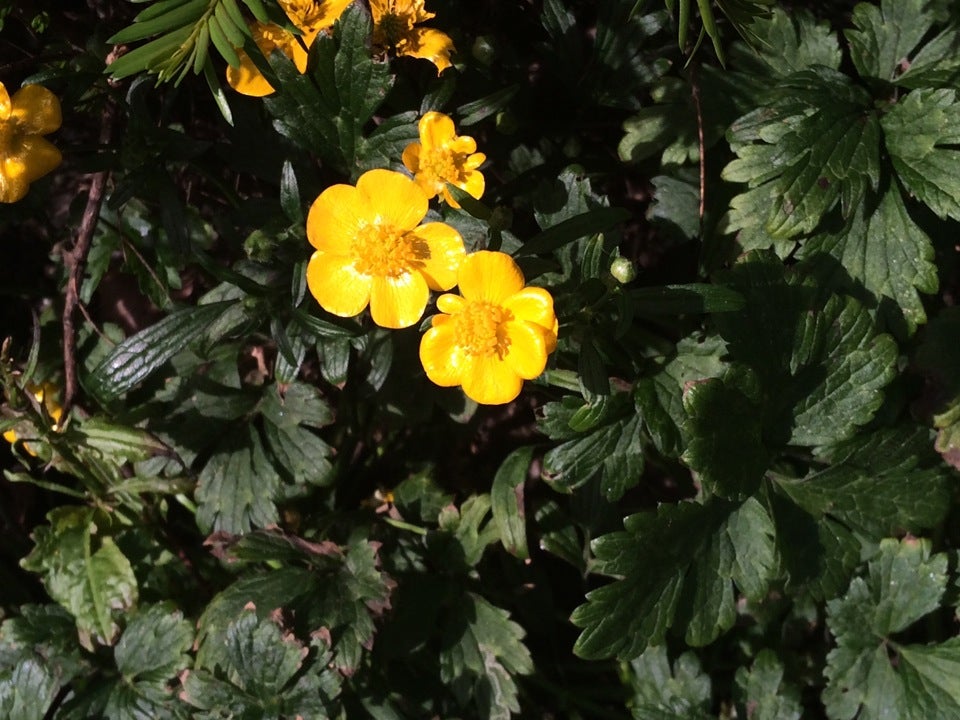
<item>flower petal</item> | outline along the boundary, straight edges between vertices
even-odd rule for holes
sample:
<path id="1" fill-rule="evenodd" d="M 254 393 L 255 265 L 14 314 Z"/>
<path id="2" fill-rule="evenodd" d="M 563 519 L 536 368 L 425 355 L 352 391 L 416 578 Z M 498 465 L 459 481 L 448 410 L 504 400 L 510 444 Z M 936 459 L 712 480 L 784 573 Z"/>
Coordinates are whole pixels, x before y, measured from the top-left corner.
<path id="1" fill-rule="evenodd" d="M 443 387 L 450 387 L 460 385 L 463 373 L 470 368 L 472 359 L 466 353 L 463 348 L 457 345 L 454 329 L 450 324 L 430 328 L 424 335 L 421 341 L 419 353 L 420 359 L 428 378 L 434 383 Z"/>
<path id="2" fill-rule="evenodd" d="M 435 111 L 431 111 L 422 116 L 418 124 L 420 140 L 426 150 L 437 148 L 442 148 L 451 143 L 456 138 L 454 121 L 446 114 Z"/>
<path id="3" fill-rule="evenodd" d="M 421 146 L 419 142 L 412 142 L 406 146 L 402 154 L 402 162 L 407 169 L 414 174 L 418 172 L 420 165 L 420 156 Z"/>
<path id="4" fill-rule="evenodd" d="M 524 288 L 524 277 L 513 258 L 503 252 L 485 251 L 478 251 L 467 256 L 461 264 L 458 280 L 461 294 L 469 300 L 484 300 L 497 304 L 501 303 Z"/>
<path id="5" fill-rule="evenodd" d="M 325 189 L 312 204 L 307 217 L 306 229 L 309 242 L 319 250 L 344 256 L 351 255 L 355 237 L 362 226 L 372 221 L 374 212 L 359 191 L 353 186 L 342 184 L 336 184 Z"/>
<path id="6" fill-rule="evenodd" d="M 0 82 L 0 120 L 5 120 L 9 119 L 12 109 L 12 103 L 8 92 L 2 82 Z"/>
<path id="7" fill-rule="evenodd" d="M 451 38 L 441 31 L 430 28 L 414 28 L 408 36 L 408 42 L 396 51 L 398 55 L 410 56 L 429 60 L 437 67 L 438 75 L 445 69 L 451 66 L 449 55 L 455 50 Z"/>
<path id="8" fill-rule="evenodd" d="M 375 323 L 382 327 L 397 329 L 411 326 L 421 319 L 429 297 L 429 289 L 425 279 L 418 271 L 395 276 L 376 276 L 371 278 L 370 308 L 372 317 Z"/>
<path id="9" fill-rule="evenodd" d="M 466 181 L 458 186 L 476 199 L 480 199 L 484 193 L 485 187 L 485 180 L 482 173 L 475 171 L 466 172 Z"/>
<path id="10" fill-rule="evenodd" d="M 11 157 L 0 159 L 0 202 L 9 203 L 17 202 L 25 196 L 29 188 L 29 182 L 27 174 L 27 168 L 21 156 Z"/>
<path id="11" fill-rule="evenodd" d="M 61 125 L 61 110 L 58 98 L 50 91 L 44 87 L 31 84 L 20 89 L 12 96 L 12 109 L 10 118 L 18 123 L 22 132 L 28 134 L 45 135 L 56 131 Z"/>
<path id="12" fill-rule="evenodd" d="M 373 21 L 375 24 L 379 23 L 381 19 L 389 10 L 389 4 L 388 0 L 369 0 L 369 4 Z"/>
<path id="13" fill-rule="evenodd" d="M 321 306 L 330 313 L 343 317 L 351 317 L 360 313 L 368 305 L 371 295 L 371 278 L 356 271 L 350 258 L 331 254 L 318 250 L 311 257 L 306 270 L 306 275 L 308 287 L 314 297 Z"/>
<path id="14" fill-rule="evenodd" d="M 436 306 L 442 313 L 455 314 L 463 310 L 467 302 L 462 296 L 451 294 L 444 294 L 437 298 Z M 436 322 L 441 316 L 434 317 L 434 325 Z"/>
<path id="15" fill-rule="evenodd" d="M 420 270 L 423 274 L 431 290 L 449 290 L 457 284 L 459 267 L 466 255 L 462 237 L 456 229 L 444 223 L 435 222 L 422 225 L 412 232 L 416 237 L 426 242 L 429 249 L 429 255 L 421 261 L 423 266 Z"/>
<path id="16" fill-rule="evenodd" d="M 546 365 L 548 341 L 546 336 L 550 332 L 538 324 L 526 321 L 508 321 L 504 327 L 509 343 L 504 360 L 518 376 L 524 379 L 533 379 L 542 373 Z"/>
<path id="17" fill-rule="evenodd" d="M 482 404 L 503 404 L 514 400 L 519 394 L 522 387 L 522 380 L 509 364 L 500 359 L 495 355 L 490 356 L 473 356 L 470 368 L 464 372 L 462 386 L 466 395 L 475 401 Z"/>
<path id="18" fill-rule="evenodd" d="M 357 182 L 356 188 L 382 220 L 400 229 L 408 231 L 414 229 L 426 215 L 429 205 L 428 198 L 416 183 L 404 174 L 384 169 L 373 169 L 361 175 Z"/>
<path id="19" fill-rule="evenodd" d="M 537 324 L 548 330 L 553 330 L 556 320 L 553 298 L 547 290 L 537 287 L 525 287 L 502 302 L 502 306 L 511 312 L 515 319 L 529 321 Z"/>
<path id="20" fill-rule="evenodd" d="M 228 66 L 226 70 L 226 78 L 228 85 L 236 91 L 242 94 L 253 97 L 263 97 L 276 92 L 250 58 L 244 51 L 238 49 L 237 53 L 240 60 L 240 67 Z"/>
<path id="21" fill-rule="evenodd" d="M 473 153 L 465 160 L 464 167 L 466 171 L 475 170 L 481 166 L 486 160 L 486 155 L 483 153 Z"/>
<path id="22" fill-rule="evenodd" d="M 33 182 L 56 168 L 62 161 L 61 153 L 57 148 L 45 139 L 37 135 L 24 137 L 21 141 L 18 154 L 25 167 L 25 175 L 28 182 Z"/>

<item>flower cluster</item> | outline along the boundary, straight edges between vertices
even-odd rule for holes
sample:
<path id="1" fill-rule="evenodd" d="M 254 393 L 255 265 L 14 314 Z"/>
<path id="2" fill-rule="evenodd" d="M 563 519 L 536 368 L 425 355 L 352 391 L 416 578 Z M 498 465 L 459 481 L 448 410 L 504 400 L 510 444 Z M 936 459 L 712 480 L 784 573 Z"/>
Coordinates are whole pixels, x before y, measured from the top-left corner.
<path id="1" fill-rule="evenodd" d="M 419 24 L 434 17 L 434 13 L 426 12 L 423 0 L 370 0 L 370 6 L 374 24 L 373 45 L 386 50 L 392 50 L 398 55 L 428 59 L 438 68 L 438 74 L 451 65 L 449 57 L 454 50 L 452 40 L 444 33 L 435 29 L 418 27 Z M 271 23 L 253 22 L 250 27 L 252 37 L 260 52 L 266 57 L 276 50 L 290 58 L 301 73 L 307 71 L 308 51 L 319 34 L 333 26 L 352 0 L 278 0 L 289 20 L 300 33 L 299 38 L 281 26 Z M 229 86 L 243 94 L 256 97 L 268 96 L 275 90 L 264 77 L 248 54 L 238 48 L 239 67 L 228 66 L 226 76 Z"/>
<path id="2" fill-rule="evenodd" d="M 57 391 L 55 386 L 49 382 L 39 386 L 31 385 L 27 388 L 37 402 L 44 410 L 47 416 L 52 420 L 51 429 L 55 431 L 59 430 L 59 422 L 62 416 L 62 409 L 57 400 Z M 3 433 L 3 438 L 12 445 L 19 441 L 21 437 L 16 428 L 8 430 Z M 29 442 L 23 441 L 22 448 L 30 455 L 36 457 L 38 452 Z"/>
<path id="3" fill-rule="evenodd" d="M 47 174 L 61 163 L 61 155 L 58 149 L 43 137 L 57 130 L 61 124 L 61 113 L 59 101 L 54 94 L 42 86 L 28 84 L 10 96 L 4 85 L 0 82 L 0 202 L 12 203 L 21 199 L 27 194 L 30 183 Z"/>
<path id="4" fill-rule="evenodd" d="M 315 249 L 305 273 L 311 294 L 325 310 L 341 317 L 353 317 L 369 307 L 373 321 L 384 328 L 407 328 L 421 320 L 432 291 L 445 291 L 459 285 L 461 295 L 443 294 L 436 300 L 439 312 L 421 341 L 420 358 L 428 378 L 442 387 L 461 386 L 468 397 L 482 404 L 501 404 L 514 400 L 520 393 L 523 380 L 537 377 L 545 368 L 548 354 L 556 348 L 558 325 L 551 294 L 543 288 L 527 287 L 521 270 L 507 253 L 484 251 L 467 254 L 459 231 L 442 222 L 423 223 L 432 197 L 439 196 L 457 207 L 446 186 L 453 183 L 478 199 L 484 190 L 484 178 L 477 168 L 484 160 L 471 137 L 457 137 L 452 119 L 432 111 L 419 122 L 420 142 L 409 145 L 403 153 L 404 164 L 416 177 L 385 169 L 369 170 L 354 185 L 336 184 L 324 190 L 311 206 L 306 223 L 307 238 Z"/>

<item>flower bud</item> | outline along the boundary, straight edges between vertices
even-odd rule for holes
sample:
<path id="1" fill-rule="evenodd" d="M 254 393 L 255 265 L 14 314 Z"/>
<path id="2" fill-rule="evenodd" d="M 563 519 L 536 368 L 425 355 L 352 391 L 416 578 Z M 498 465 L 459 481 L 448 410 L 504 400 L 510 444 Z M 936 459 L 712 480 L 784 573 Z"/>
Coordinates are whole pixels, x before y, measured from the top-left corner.
<path id="1" fill-rule="evenodd" d="M 471 51 L 474 58 L 481 64 L 485 66 L 490 66 L 498 54 L 496 45 L 496 41 L 494 37 L 489 35 L 481 35 L 476 38 L 473 44 Z"/>
<path id="2" fill-rule="evenodd" d="M 609 270 L 610 274 L 621 284 L 626 284 L 634 280 L 637 274 L 634 264 L 628 259 L 624 257 L 617 257 L 611 263 Z"/>
<path id="3" fill-rule="evenodd" d="M 505 135 L 511 135 L 515 133 L 519 126 L 518 122 L 514 114 L 508 110 L 497 112 L 496 119 L 496 127 L 499 132 Z"/>

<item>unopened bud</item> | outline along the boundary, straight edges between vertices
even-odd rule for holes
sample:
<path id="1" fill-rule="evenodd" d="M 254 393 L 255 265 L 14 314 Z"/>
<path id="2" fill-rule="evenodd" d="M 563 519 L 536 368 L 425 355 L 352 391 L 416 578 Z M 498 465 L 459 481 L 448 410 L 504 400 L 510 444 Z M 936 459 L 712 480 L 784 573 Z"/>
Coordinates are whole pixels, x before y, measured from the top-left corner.
<path id="1" fill-rule="evenodd" d="M 611 275 L 621 284 L 626 284 L 634 280 L 637 274 L 634 264 L 628 259 L 624 257 L 617 257 L 611 263 L 609 270 Z"/>
<path id="2" fill-rule="evenodd" d="M 472 47 L 472 55 L 478 62 L 485 66 L 490 66 L 496 58 L 497 54 L 496 40 L 493 36 L 487 35 L 481 35 L 476 38 Z"/>

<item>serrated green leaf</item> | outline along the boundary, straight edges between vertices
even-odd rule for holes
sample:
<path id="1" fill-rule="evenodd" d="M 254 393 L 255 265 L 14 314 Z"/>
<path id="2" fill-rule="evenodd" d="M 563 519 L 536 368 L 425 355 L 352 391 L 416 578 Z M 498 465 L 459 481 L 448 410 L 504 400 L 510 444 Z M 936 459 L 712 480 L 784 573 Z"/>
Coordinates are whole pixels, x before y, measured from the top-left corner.
<path id="1" fill-rule="evenodd" d="M 34 532 L 35 548 L 20 563 L 25 569 L 41 574 L 48 593 L 74 616 L 81 640 L 88 647 L 92 646 L 91 637 L 101 644 L 112 645 L 119 631 L 118 618 L 121 613 L 135 605 L 138 597 L 138 584 L 130 563 L 109 535 L 101 535 L 92 510 L 66 506 L 47 513 L 49 525 L 37 527 Z"/>
<path id="2" fill-rule="evenodd" d="M 897 305 L 908 334 L 912 334 L 917 326 L 926 322 L 926 314 L 918 292 L 933 293 L 938 289 L 937 267 L 934 263 L 934 249 L 930 238 L 911 218 L 897 189 L 892 187 L 883 194 L 876 208 L 865 202 L 854 213 L 849 224 L 838 232 L 813 236 L 802 245 L 798 255 L 811 265 L 813 273 L 825 285 L 849 291 L 862 287 L 874 296 L 877 305 L 882 306 L 884 298 L 892 299 Z"/>
<path id="3" fill-rule="evenodd" d="M 684 168 L 675 170 L 676 175 L 661 175 L 653 177 L 650 181 L 653 186 L 653 201 L 647 215 L 649 219 L 661 227 L 668 228 L 684 239 L 691 239 L 699 235 L 700 229 L 699 209 L 700 199 L 699 179 L 691 168 Z"/>
<path id="4" fill-rule="evenodd" d="M 493 519 L 499 528 L 500 540 L 506 550 L 520 559 L 526 559 L 529 555 L 526 537 L 526 509 L 524 501 L 524 490 L 533 455 L 533 446 L 528 446 L 517 449 L 505 458 L 494 477 L 491 489 L 491 508 Z"/>
<path id="5" fill-rule="evenodd" d="M 93 417 L 85 420 L 77 426 L 71 426 L 71 430 L 75 430 L 78 442 L 101 453 L 118 464 L 142 461 L 154 456 L 170 453 L 168 446 L 146 431 L 135 428 L 110 423 L 101 418 Z"/>
<path id="6" fill-rule="evenodd" d="M 844 214 L 852 213 L 868 187 L 877 188 L 880 170 L 880 127 L 869 95 L 843 74 L 822 66 L 792 74 L 781 81 L 771 103 L 737 120 L 728 131 L 728 139 L 738 158 L 727 165 L 722 174 L 725 180 L 745 183 L 759 197 L 773 202 L 762 215 L 763 230 L 775 239 L 786 239 L 814 230 L 823 216 L 841 200 Z M 728 230 L 740 229 L 755 221 L 744 218 L 728 225 Z M 762 201 L 746 203 L 749 207 L 762 207 Z"/>
<path id="7" fill-rule="evenodd" d="M 765 649 L 758 653 L 749 671 L 744 666 L 737 670 L 735 679 L 737 691 L 737 708 L 752 720 L 800 720 L 802 716 L 802 708 L 799 689 L 784 681 L 784 666 L 773 650 Z"/>
<path id="8" fill-rule="evenodd" d="M 706 720 L 710 718 L 711 678 L 703 672 L 698 658 L 691 652 L 682 653 L 671 666 L 665 645 L 649 646 L 641 655 L 631 661 L 629 680 L 633 695 L 630 705 L 633 720 Z"/>
<path id="9" fill-rule="evenodd" d="M 740 505 L 716 499 L 704 504 L 662 505 L 657 512 L 632 515 L 625 520 L 626 531 L 605 535 L 594 541 L 596 572 L 622 578 L 587 594 L 587 603 L 575 609 L 570 620 L 583 630 L 573 649 L 584 658 L 617 657 L 628 660 L 641 654 L 648 646 L 662 644 L 669 627 L 684 627 L 687 644 L 706 645 L 732 626 L 736 615 L 733 582 L 752 593 L 763 593 L 776 567 L 773 523 L 760 503 L 753 497 Z"/>
<path id="10" fill-rule="evenodd" d="M 192 624 L 184 619 L 182 612 L 173 609 L 171 605 L 160 604 L 142 608 L 130 620 L 114 649 L 114 656 L 118 669 L 127 681 L 138 680 L 164 683 L 189 665 L 188 652 L 192 646 L 194 637 Z"/>
<path id="11" fill-rule="evenodd" d="M 59 689 L 59 682 L 39 660 L 29 659 L 22 661 L 10 670 L 9 675 L 0 671 L 0 715 L 7 720 L 43 720 L 55 698 Z"/>
<path id="12" fill-rule="evenodd" d="M 850 45 L 851 58 L 861 75 L 886 81 L 893 81 L 909 64 L 909 55 L 930 28 L 934 19 L 929 3 L 922 0 L 882 0 L 879 7 L 871 3 L 861 2 L 854 7 L 852 21 L 857 30 L 845 30 L 845 35 Z"/>
<path id="13" fill-rule="evenodd" d="M 88 391 L 106 401 L 114 399 L 132 389 L 184 348 L 204 335 L 210 326 L 234 306 L 232 300 L 175 311 L 154 325 L 128 338 L 114 348 L 86 380 L 85 385 Z"/>
<path id="14" fill-rule="evenodd" d="M 939 646 L 901 646 L 890 639 L 890 635 L 901 631 L 938 607 L 947 583 L 947 557 L 943 553 L 931 557 L 929 541 L 908 537 L 901 541 L 888 539 L 881 542 L 879 555 L 869 563 L 867 578 L 855 577 L 844 596 L 828 602 L 827 624 L 838 645 L 827 655 L 827 686 L 821 697 L 831 718 L 862 718 L 866 720 L 889 717 L 922 718 L 928 709 L 936 706 L 936 717 L 955 717 L 960 715 L 960 697 L 955 679 L 944 682 L 941 664 L 928 661 L 938 656 L 952 664 L 960 662 L 956 639 Z M 888 643 L 907 665 L 903 670 L 892 666 L 886 647 Z M 918 664 L 910 667 L 911 658 Z"/>
<path id="15" fill-rule="evenodd" d="M 198 504 L 196 519 L 199 526 L 206 532 L 221 530 L 234 534 L 244 533 L 255 527 L 262 527 L 278 522 L 279 516 L 274 500 L 280 485 L 280 476 L 265 454 L 259 434 L 253 425 L 240 429 L 236 429 L 221 440 L 200 474 L 196 497 Z"/>
<path id="16" fill-rule="evenodd" d="M 62 683 L 67 683 L 87 665 L 77 640 L 75 619 L 60 605 L 50 604 L 46 605 L 24 605 L 19 608 L 20 615 L 5 619 L 0 627 L 0 667 L 12 668 L 20 662 L 29 659 L 43 659 L 49 670 Z"/>
<path id="17" fill-rule="evenodd" d="M 886 147 L 898 176 L 908 191 L 942 218 L 960 219 L 960 151 L 955 149 L 960 142 L 960 103 L 954 90 L 921 89 L 910 93 L 893 107 L 880 121 L 885 134 Z"/>
<path id="18" fill-rule="evenodd" d="M 333 479 L 331 475 L 332 465 L 329 459 L 333 453 L 329 445 L 307 429 L 298 426 L 282 427 L 266 422 L 264 428 L 264 433 L 267 444 L 279 464 L 290 476 L 296 484 L 306 483 L 322 486 L 329 484 Z"/>
<path id="19" fill-rule="evenodd" d="M 836 36 L 827 22 L 820 22 L 811 14 L 802 8 L 794 8 L 789 12 L 776 6 L 768 19 L 759 20 L 751 26 L 751 31 L 760 42 L 754 43 L 754 53 L 776 76 L 785 77 L 795 72 L 819 65 L 835 70 L 839 69 L 842 56 Z"/>
<path id="20" fill-rule="evenodd" d="M 682 429 L 688 440 L 682 459 L 698 474 L 706 492 L 731 500 L 742 500 L 754 494 L 772 458 L 762 439 L 763 425 L 759 408 L 738 390 L 715 378 L 694 384 L 683 394 L 683 401 L 688 417 Z"/>

